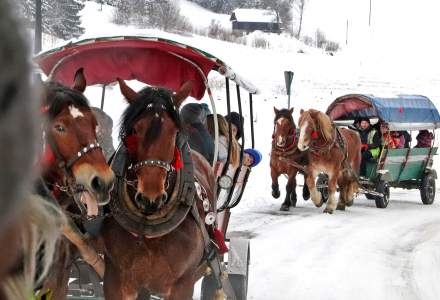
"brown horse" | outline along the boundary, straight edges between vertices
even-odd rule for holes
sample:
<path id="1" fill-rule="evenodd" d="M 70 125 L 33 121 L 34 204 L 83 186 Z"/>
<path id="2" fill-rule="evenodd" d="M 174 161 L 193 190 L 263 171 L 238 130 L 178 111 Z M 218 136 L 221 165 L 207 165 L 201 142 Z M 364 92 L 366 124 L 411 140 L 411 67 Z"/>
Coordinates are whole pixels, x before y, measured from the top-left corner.
<path id="1" fill-rule="evenodd" d="M 98 214 L 98 207 L 108 203 L 110 199 L 110 193 L 114 186 L 114 174 L 107 163 L 101 147 L 97 141 L 96 132 L 97 122 L 83 93 L 86 87 L 86 82 L 82 68 L 75 75 L 75 81 L 72 89 L 55 82 L 44 83 L 43 96 L 43 110 L 47 116 L 44 130 L 45 146 L 42 162 L 42 176 L 45 184 L 59 204 L 70 215 L 74 215 L 76 220 L 95 218 Z M 53 290 L 53 299 L 64 299 L 67 293 L 67 286 L 70 267 L 73 262 L 73 255 L 69 255 L 69 250 L 76 252 L 77 250 L 70 242 L 74 242 L 82 253 L 84 245 L 76 243 L 79 239 L 70 226 L 66 226 L 63 231 L 67 239 L 63 239 L 59 247 L 59 257 L 52 269 L 44 287 Z"/>
<path id="2" fill-rule="evenodd" d="M 283 174 L 288 175 L 288 181 L 286 187 L 286 197 L 280 208 L 281 211 L 288 211 L 290 206 L 295 207 L 297 202 L 296 187 L 296 175 L 301 169 L 301 165 L 306 164 L 306 154 L 298 150 L 296 136 L 296 126 L 292 116 L 293 108 L 289 109 L 283 109 L 279 110 L 274 107 L 275 116 L 274 123 L 274 131 L 272 137 L 272 144 L 270 164 L 272 181 L 272 196 L 275 198 L 279 198 L 280 194 L 278 181 L 278 177 Z M 303 197 L 306 201 L 309 197 L 309 192 L 306 184 L 304 184 L 303 191 Z"/>
<path id="3" fill-rule="evenodd" d="M 321 192 L 320 194 L 315 185 L 315 180 L 320 173 L 324 173 L 328 175 L 329 179 L 328 185 L 329 193 L 329 198 L 324 212 L 328 213 L 332 213 L 336 207 L 335 194 L 337 185 L 339 186 L 340 192 L 339 201 L 336 208 L 340 210 L 345 210 L 345 205 L 350 206 L 353 202 L 354 195 L 358 189 L 358 185 L 357 176 L 359 169 L 361 158 L 360 150 L 361 142 L 359 136 L 355 131 L 348 129 L 336 127 L 327 115 L 314 109 L 306 111 L 301 110 L 301 115 L 299 121 L 300 134 L 298 144 L 299 150 L 304 151 L 308 150 L 309 156 L 307 168 L 306 182 L 310 189 L 311 199 L 317 207 L 322 206 Z"/>
<path id="4" fill-rule="evenodd" d="M 203 262 L 205 244 L 203 231 L 204 221 L 199 224 L 198 209 L 200 203 L 193 202 L 194 196 L 189 195 L 178 178 L 185 178 L 193 182 L 194 178 L 206 192 L 211 207 L 213 207 L 215 179 L 211 166 L 200 154 L 179 147 L 180 119 L 178 109 L 191 91 L 192 85 L 186 82 L 176 94 L 166 89 L 147 87 L 137 93 L 128 87 L 123 81 L 119 80 L 122 93 L 130 104 L 124 113 L 120 133 L 128 153 L 118 152 L 115 157 L 114 168 L 119 181 L 118 163 L 119 157 L 127 158 L 131 167 L 123 166 L 122 176 L 117 186 L 119 196 L 111 201 L 113 218 L 107 219 L 103 227 L 102 235 L 105 245 L 105 258 L 106 266 L 104 282 L 105 298 L 109 300 L 135 299 L 143 289 L 171 300 L 181 300 L 192 299 L 193 286 L 206 270 L 206 266 Z M 185 156 L 192 158 L 193 167 L 185 162 Z M 179 163 L 183 159 L 183 168 L 179 168 Z M 148 222 L 151 226 L 140 227 Z M 130 223 L 131 216 L 135 221 Z M 149 228 L 144 234 L 144 228 Z"/>

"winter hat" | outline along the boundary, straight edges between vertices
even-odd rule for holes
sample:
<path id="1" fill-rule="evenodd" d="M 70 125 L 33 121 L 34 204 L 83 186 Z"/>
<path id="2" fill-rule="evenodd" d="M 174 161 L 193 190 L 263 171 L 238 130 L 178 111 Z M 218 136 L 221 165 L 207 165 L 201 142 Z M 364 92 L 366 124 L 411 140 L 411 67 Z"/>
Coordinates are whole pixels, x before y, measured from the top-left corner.
<path id="1" fill-rule="evenodd" d="M 205 114 L 205 119 L 208 115 L 212 114 L 212 113 L 208 105 L 209 104 L 204 103 L 201 103 L 200 105 L 202 108 Z"/>
<path id="2" fill-rule="evenodd" d="M 241 138 L 243 135 L 242 129 L 243 119 L 237 112 L 231 112 L 230 114 L 225 116 L 225 119 L 229 122 L 237 127 L 237 134 L 236 136 L 237 140 Z"/>
<path id="3" fill-rule="evenodd" d="M 245 153 L 249 155 L 253 158 L 253 162 L 251 166 L 252 167 L 254 167 L 260 163 L 262 159 L 262 155 L 258 150 L 250 148 L 246 149 L 245 148 L 244 153 Z"/>
<path id="4" fill-rule="evenodd" d="M 187 104 L 181 109 L 180 114 L 182 121 L 186 124 L 200 123 L 204 123 L 206 119 L 206 115 L 207 115 L 204 108 L 203 108 L 201 104 L 195 103 L 190 103 L 188 104 Z"/>

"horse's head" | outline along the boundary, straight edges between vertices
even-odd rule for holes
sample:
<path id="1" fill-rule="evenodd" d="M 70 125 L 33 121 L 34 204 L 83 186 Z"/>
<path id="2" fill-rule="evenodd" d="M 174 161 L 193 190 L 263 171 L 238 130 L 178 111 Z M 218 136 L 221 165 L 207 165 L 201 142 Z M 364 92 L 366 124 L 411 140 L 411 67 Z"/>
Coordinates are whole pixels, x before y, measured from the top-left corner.
<path id="1" fill-rule="evenodd" d="M 162 208 L 168 198 L 167 192 L 168 176 L 173 167 L 173 162 L 180 157 L 176 144 L 176 137 L 181 125 L 178 110 L 181 104 L 189 95 L 192 89 L 192 83 L 188 82 L 183 85 L 178 92 L 174 94 L 169 90 L 164 88 L 148 87 L 137 93 L 127 86 L 124 81 L 118 79 L 122 93 L 130 104 L 123 115 L 120 135 L 128 150 L 131 162 L 131 170 L 135 172 L 137 180 L 137 192 L 135 198 L 135 205 L 146 214 L 153 214 Z"/>
<path id="2" fill-rule="evenodd" d="M 87 216 L 97 215 L 99 205 L 103 205 L 109 202 L 111 191 L 114 185 L 114 174 L 108 165 L 96 137 L 97 122 L 83 93 L 86 83 L 82 68 L 76 72 L 73 89 L 54 82 L 45 83 L 44 92 L 43 110 L 47 115 L 47 123 L 44 132 L 46 143 L 43 163 L 46 168 L 46 175 L 57 183 L 70 188 L 73 194 L 79 193 L 81 202 L 85 207 L 78 203 L 81 209 L 87 208 Z"/>
<path id="3" fill-rule="evenodd" d="M 298 124 L 300 132 L 298 143 L 298 149 L 301 151 L 306 151 L 310 146 L 314 142 L 321 139 L 325 141 L 331 140 L 332 136 L 332 124 L 330 118 L 322 112 L 312 109 L 305 111 L 301 108 L 299 122 Z"/>
<path id="4" fill-rule="evenodd" d="M 296 136 L 296 126 L 293 119 L 292 115 L 294 108 L 287 109 L 283 109 L 279 110 L 274 107 L 275 116 L 274 123 L 274 128 L 273 139 L 277 147 L 283 148 L 288 146 L 288 141 L 290 137 L 294 143 Z"/>

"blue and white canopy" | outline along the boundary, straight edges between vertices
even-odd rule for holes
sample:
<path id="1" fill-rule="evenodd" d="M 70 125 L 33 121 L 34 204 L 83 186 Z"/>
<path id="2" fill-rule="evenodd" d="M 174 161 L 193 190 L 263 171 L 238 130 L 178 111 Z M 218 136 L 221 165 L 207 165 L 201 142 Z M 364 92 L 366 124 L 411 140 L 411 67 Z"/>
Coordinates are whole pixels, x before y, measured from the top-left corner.
<path id="1" fill-rule="evenodd" d="M 376 118 L 388 124 L 390 130 L 408 130 L 435 129 L 440 127 L 440 116 L 438 111 L 430 99 L 424 96 L 416 95 L 400 95 L 396 97 L 389 98 L 377 97 L 371 95 L 355 94 L 349 94 L 338 98 L 328 107 L 327 112 L 331 119 L 336 121 L 351 120 L 362 117 Z"/>

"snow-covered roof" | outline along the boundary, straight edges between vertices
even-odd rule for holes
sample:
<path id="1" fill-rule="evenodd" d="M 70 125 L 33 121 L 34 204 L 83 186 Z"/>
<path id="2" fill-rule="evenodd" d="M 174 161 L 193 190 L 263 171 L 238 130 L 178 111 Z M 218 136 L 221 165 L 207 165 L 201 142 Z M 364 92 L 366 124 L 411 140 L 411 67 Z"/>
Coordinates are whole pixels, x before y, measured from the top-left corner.
<path id="1" fill-rule="evenodd" d="M 231 21 L 234 20 L 241 22 L 254 22 L 273 23 L 277 23 L 277 17 L 275 12 L 270 10 L 256 9 L 235 9 L 232 13 L 231 17 Z"/>

